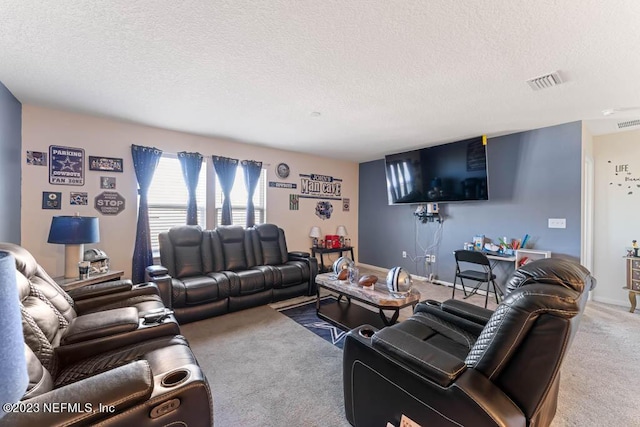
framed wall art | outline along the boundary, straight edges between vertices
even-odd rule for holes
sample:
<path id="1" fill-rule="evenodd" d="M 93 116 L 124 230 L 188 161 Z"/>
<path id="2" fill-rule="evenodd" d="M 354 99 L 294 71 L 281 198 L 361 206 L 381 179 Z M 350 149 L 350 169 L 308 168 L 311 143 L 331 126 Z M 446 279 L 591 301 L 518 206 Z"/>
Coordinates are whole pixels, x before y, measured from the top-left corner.
<path id="1" fill-rule="evenodd" d="M 47 164 L 47 152 L 27 151 L 26 161 L 28 165 L 46 166 Z"/>
<path id="2" fill-rule="evenodd" d="M 84 192 L 70 192 L 70 205 L 88 205 L 88 193 Z"/>
<path id="3" fill-rule="evenodd" d="M 94 156 L 89 156 L 89 169 L 93 171 L 123 172 L 123 159 L 121 158 L 100 157 Z"/>
<path id="4" fill-rule="evenodd" d="M 116 178 L 114 177 L 107 177 L 103 176 L 101 177 L 100 178 L 100 188 L 103 189 L 115 189 L 116 187 Z"/>
<path id="5" fill-rule="evenodd" d="M 42 192 L 42 209 L 61 209 L 61 192 Z"/>
<path id="6" fill-rule="evenodd" d="M 49 149 L 50 164 L 49 165 L 49 184 L 84 186 L 84 162 L 85 154 L 84 149 L 51 145 Z"/>

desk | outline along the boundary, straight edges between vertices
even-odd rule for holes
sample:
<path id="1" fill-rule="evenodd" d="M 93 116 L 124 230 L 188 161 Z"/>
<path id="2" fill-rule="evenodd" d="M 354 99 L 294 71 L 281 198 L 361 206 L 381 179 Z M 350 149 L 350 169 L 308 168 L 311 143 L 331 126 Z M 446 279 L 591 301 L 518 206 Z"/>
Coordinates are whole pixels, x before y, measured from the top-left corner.
<path id="1" fill-rule="evenodd" d="M 86 279 L 57 277 L 53 280 L 66 291 L 81 287 L 105 282 L 113 280 L 119 280 L 125 272 L 121 270 L 110 270 L 103 273 L 93 273 Z"/>
<path id="2" fill-rule="evenodd" d="M 349 246 L 337 248 L 311 248 L 311 253 L 314 258 L 318 253 L 320 256 L 320 267 L 319 272 L 322 273 L 330 271 L 330 268 L 326 268 L 324 264 L 323 255 L 331 253 L 339 253 L 341 257 L 344 252 L 349 251 L 351 255 L 351 260 L 355 262 L 353 247 Z"/>

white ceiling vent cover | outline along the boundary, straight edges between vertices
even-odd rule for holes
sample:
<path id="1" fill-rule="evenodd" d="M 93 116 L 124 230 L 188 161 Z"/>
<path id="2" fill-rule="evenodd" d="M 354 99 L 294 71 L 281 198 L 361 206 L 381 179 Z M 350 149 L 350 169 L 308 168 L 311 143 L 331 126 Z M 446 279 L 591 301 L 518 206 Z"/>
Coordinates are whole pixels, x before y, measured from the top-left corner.
<path id="1" fill-rule="evenodd" d="M 528 85 L 534 90 L 539 90 L 548 88 L 559 85 L 563 82 L 560 76 L 558 71 L 552 73 L 537 77 L 527 80 Z"/>
<path id="2" fill-rule="evenodd" d="M 634 126 L 640 126 L 640 119 L 633 119 L 635 120 L 631 120 L 620 122 L 617 123 L 618 129 L 621 129 Z"/>

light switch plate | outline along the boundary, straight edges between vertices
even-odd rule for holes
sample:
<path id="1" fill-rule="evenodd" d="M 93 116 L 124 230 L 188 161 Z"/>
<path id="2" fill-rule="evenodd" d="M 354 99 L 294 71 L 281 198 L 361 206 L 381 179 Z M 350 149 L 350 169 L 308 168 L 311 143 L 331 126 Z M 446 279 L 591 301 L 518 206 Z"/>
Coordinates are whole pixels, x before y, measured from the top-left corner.
<path id="1" fill-rule="evenodd" d="M 556 228 L 565 229 L 566 227 L 566 218 L 549 218 L 548 221 L 548 228 Z"/>

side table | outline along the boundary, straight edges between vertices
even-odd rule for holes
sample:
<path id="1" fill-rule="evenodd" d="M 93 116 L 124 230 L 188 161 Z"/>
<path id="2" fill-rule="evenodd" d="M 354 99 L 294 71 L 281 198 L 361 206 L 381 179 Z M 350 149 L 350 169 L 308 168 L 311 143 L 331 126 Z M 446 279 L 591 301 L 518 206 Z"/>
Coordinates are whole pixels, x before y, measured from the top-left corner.
<path id="1" fill-rule="evenodd" d="M 73 289 L 114 280 L 120 280 L 125 271 L 119 270 L 110 270 L 103 273 L 91 273 L 87 279 L 58 277 L 54 278 L 55 282 L 67 291 Z"/>
<path id="2" fill-rule="evenodd" d="M 623 289 L 627 290 L 628 294 L 629 300 L 631 304 L 630 312 L 634 312 L 636 308 L 636 295 L 640 293 L 640 257 L 625 257 L 626 261 L 626 285 Z"/>
<path id="3" fill-rule="evenodd" d="M 335 253 L 339 253 L 341 257 L 343 253 L 349 251 L 351 256 L 351 260 L 355 262 L 354 254 L 352 246 L 346 246 L 338 248 L 326 248 L 312 247 L 311 250 L 312 256 L 315 257 L 317 253 L 320 255 L 320 273 L 329 272 L 330 268 L 325 267 L 323 257 L 324 254 Z"/>

